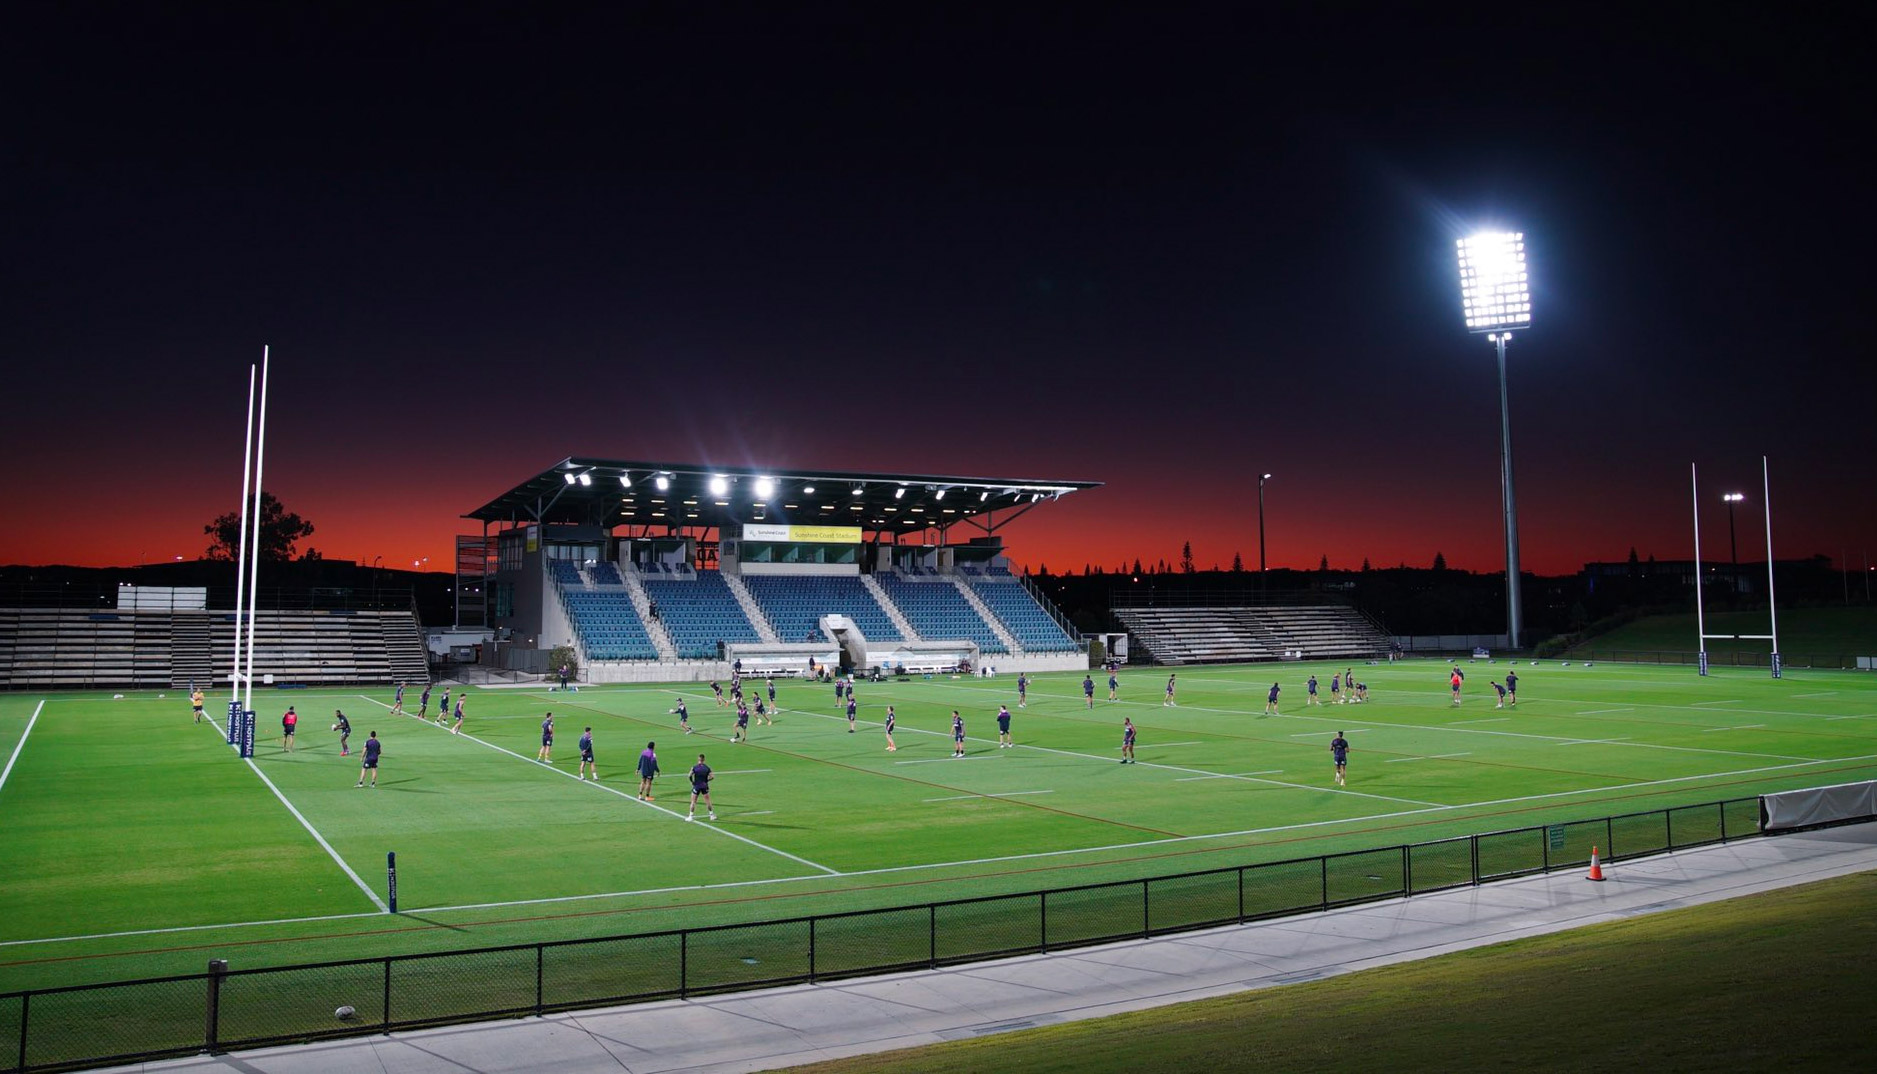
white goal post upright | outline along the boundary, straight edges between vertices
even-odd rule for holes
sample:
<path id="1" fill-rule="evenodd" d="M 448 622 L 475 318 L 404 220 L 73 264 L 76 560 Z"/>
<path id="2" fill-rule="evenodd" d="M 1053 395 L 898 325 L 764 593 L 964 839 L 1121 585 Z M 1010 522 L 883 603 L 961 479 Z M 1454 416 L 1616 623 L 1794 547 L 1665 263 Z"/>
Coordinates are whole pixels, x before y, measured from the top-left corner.
<path id="1" fill-rule="evenodd" d="M 233 657 L 231 672 L 231 709 L 228 736 L 231 744 L 235 741 L 234 708 L 241 700 L 242 662 L 243 641 L 242 637 L 247 549 L 248 517 L 248 498 L 252 480 L 253 440 L 256 382 L 256 367 L 251 363 L 247 418 L 244 427 L 244 459 L 236 568 L 235 623 Z"/>
<path id="2" fill-rule="evenodd" d="M 1770 517 L 1770 472 L 1768 458 L 1762 455 L 1763 483 L 1762 503 L 1765 521 L 1768 585 L 1767 596 L 1770 634 L 1711 634 L 1706 631 L 1704 615 L 1704 582 L 1701 566 L 1699 530 L 1699 494 L 1695 463 L 1691 463 L 1691 496 L 1693 501 L 1694 549 L 1694 577 L 1696 592 L 1698 644 L 1698 674 L 1708 675 L 1709 661 L 1704 642 L 1711 639 L 1769 640 L 1771 644 L 1769 663 L 1772 678 L 1783 679 L 1783 669 L 1778 647 L 1773 552 Z"/>
<path id="3" fill-rule="evenodd" d="M 253 712 L 252 697 L 255 621 L 258 604 L 258 566 L 262 551 L 261 547 L 262 499 L 270 347 L 264 346 L 258 419 L 255 438 L 255 456 L 253 498 L 253 537 L 249 562 L 248 607 L 247 623 L 248 635 L 245 651 L 245 711 Z"/>

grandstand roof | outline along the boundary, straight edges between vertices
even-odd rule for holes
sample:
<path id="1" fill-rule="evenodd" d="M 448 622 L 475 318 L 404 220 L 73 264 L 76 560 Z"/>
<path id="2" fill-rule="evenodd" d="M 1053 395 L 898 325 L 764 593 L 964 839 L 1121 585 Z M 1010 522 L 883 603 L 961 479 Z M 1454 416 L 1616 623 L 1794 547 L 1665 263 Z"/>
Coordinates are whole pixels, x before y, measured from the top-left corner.
<path id="1" fill-rule="evenodd" d="M 1099 487 L 1101 482 L 787 469 L 763 470 L 740 467 L 569 457 L 463 516 L 489 523 L 531 522 L 617 526 L 726 527 L 752 522 L 805 525 L 856 525 L 879 533 L 952 525 L 967 518 L 989 533 L 1034 506 L 1074 491 Z"/>

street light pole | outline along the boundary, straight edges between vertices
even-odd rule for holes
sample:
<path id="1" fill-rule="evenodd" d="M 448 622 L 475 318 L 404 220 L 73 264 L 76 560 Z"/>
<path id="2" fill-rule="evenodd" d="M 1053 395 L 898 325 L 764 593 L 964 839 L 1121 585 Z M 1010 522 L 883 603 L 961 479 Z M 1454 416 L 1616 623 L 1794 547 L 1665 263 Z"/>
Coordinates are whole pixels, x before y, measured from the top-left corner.
<path id="1" fill-rule="evenodd" d="M 1260 476 L 1258 487 L 1259 541 L 1260 556 L 1259 565 L 1260 596 L 1264 596 L 1267 591 L 1266 582 L 1266 553 L 1264 503 L 1264 484 L 1274 475 L 1266 473 Z"/>

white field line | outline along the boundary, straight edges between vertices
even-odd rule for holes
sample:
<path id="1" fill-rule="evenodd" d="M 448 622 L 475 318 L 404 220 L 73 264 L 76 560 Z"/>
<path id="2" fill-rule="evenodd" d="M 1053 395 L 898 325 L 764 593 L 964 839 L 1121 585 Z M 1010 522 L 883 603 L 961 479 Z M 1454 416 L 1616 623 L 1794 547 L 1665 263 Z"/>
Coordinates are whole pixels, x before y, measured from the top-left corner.
<path id="1" fill-rule="evenodd" d="M 1832 697 L 1837 696 L 1838 691 L 1821 692 L 1804 694 L 1790 695 L 1796 699 L 1811 699 Z"/>
<path id="2" fill-rule="evenodd" d="M 1761 724 L 1755 724 L 1753 725 L 1744 725 L 1723 727 L 1707 728 L 1702 730 L 1702 733 L 1710 733 L 1720 731 L 1734 731 L 1750 729 L 1764 728 L 1767 725 Z"/>
<path id="3" fill-rule="evenodd" d="M 1619 736 L 1621 737 L 1598 739 L 1578 739 L 1555 742 L 1554 745 L 1567 746 L 1590 744 L 1604 744 L 1624 742 L 1630 740 L 1628 736 Z"/>
<path id="4" fill-rule="evenodd" d="M 767 815 L 772 815 L 776 812 L 773 810 L 762 810 L 737 814 L 734 816 L 741 817 Z"/>
<path id="5" fill-rule="evenodd" d="M 1619 708 L 1612 708 L 1581 711 L 1573 714 L 1577 716 L 1582 716 L 1598 714 L 1606 714 L 1631 711 L 1635 711 L 1633 707 L 1621 707 Z"/>
<path id="6" fill-rule="evenodd" d="M 1314 737 L 1333 736 L 1339 732 L 1333 731 L 1320 731 L 1316 732 L 1312 732 L 1293 734 L 1288 737 Z M 1347 729 L 1347 733 L 1367 733 L 1373 729 L 1367 728 L 1351 728 Z"/>
<path id="7" fill-rule="evenodd" d="M 1355 824 L 1421 814 L 1524 803 L 1534 801 L 1772 772 L 1836 763 L 1877 761 L 1877 753 L 1748 769 L 1633 782 L 1607 786 L 1277 826 L 1147 840 L 1119 844 L 863 870 L 835 874 L 840 877 L 881 875 L 1039 859 L 1217 839 L 1237 838 L 1344 824 Z M 509 908 L 699 891 L 734 889 L 824 879 L 821 875 L 805 874 L 800 876 L 517 900 L 413 908 L 405 913 L 436 913 Z M 0 947 L 83 941 L 145 935 L 305 923 L 375 917 L 367 912 L 125 931 L 119 932 L 0 941 Z"/>
<path id="8" fill-rule="evenodd" d="M 1662 744 L 1658 743 L 1632 741 L 1629 736 L 1605 739 L 1578 739 L 1562 736 L 1448 725 L 1422 725 L 1407 723 L 1386 722 L 1378 726 L 1393 729 L 1428 731 L 1519 738 L 1565 744 L 1581 744 L 1591 742 L 1624 742 L 1636 748 L 1683 752 L 1707 753 L 1748 758 L 1802 762 L 1818 760 L 1799 756 Z M 1312 720 L 1328 722 L 1328 717 L 1298 716 L 1283 717 L 1287 719 Z M 1795 714 L 1815 718 L 1815 714 Z M 1678 706 L 1658 706 L 1668 708 L 1681 708 Z"/>
<path id="9" fill-rule="evenodd" d="M 1507 717 L 1501 717 L 1499 718 L 1492 718 L 1458 721 L 1454 721 L 1450 726 L 1504 722 L 1509 722 L 1511 718 Z"/>
<path id="10" fill-rule="evenodd" d="M 1721 700 L 1702 701 L 1690 703 L 1690 707 L 1698 707 L 1714 705 L 1735 704 L 1744 703 L 1744 699 L 1727 699 Z"/>
<path id="11" fill-rule="evenodd" d="M 1039 795 L 1053 793 L 1053 790 L 1036 790 L 1032 791 L 1002 792 L 994 793 L 970 794 L 926 799 L 921 801 L 928 803 L 985 798 L 1000 798 L 1018 796 Z"/>
<path id="12" fill-rule="evenodd" d="M 1423 757 L 1404 757 L 1385 760 L 1383 763 L 1398 763 L 1434 759 L 1445 759 L 1470 756 L 1471 752 L 1465 752 L 1436 755 L 1430 755 Z"/>
<path id="13" fill-rule="evenodd" d="M 733 771 L 715 772 L 714 775 L 721 776 L 738 775 L 761 774 L 769 773 L 773 770 L 765 769 L 756 769 L 754 770 L 739 770 Z"/>
<path id="14" fill-rule="evenodd" d="M 666 807 L 640 800 L 633 794 L 593 781 L 579 780 L 575 773 L 552 766 L 541 765 L 538 761 L 469 734 L 459 734 L 454 737 L 464 738 L 483 746 L 525 762 L 541 770 L 563 778 L 574 778 L 580 783 L 614 795 L 637 805 L 652 809 L 678 820 L 682 820 L 681 815 Z M 706 823 L 704 827 L 756 848 L 788 859 L 830 875 L 839 875 L 839 871 L 834 869 Z M 426 726 L 434 727 L 447 733 L 447 729 L 420 719 L 413 714 L 406 713 L 408 717 Z M 388 710 L 391 706 L 364 695 L 357 695 Z"/>
<path id="15" fill-rule="evenodd" d="M 1188 741 L 1184 742 L 1162 743 L 1139 743 L 1136 749 L 1163 748 L 1167 748 L 1185 746 L 1202 745 L 1207 743 L 1200 741 Z"/>
<path id="16" fill-rule="evenodd" d="M 0 771 L 0 789 L 4 788 L 5 783 L 22 751 L 28 737 L 36 724 L 45 703 L 42 699 L 36 706 L 28 723 L 10 756 L 3 771 Z"/>
<path id="17" fill-rule="evenodd" d="M 974 755 L 968 754 L 961 756 L 955 754 L 943 757 L 923 759 L 894 761 L 895 765 L 910 765 L 932 763 L 958 759 L 971 760 L 980 760 L 991 755 L 985 754 Z M 901 727 L 900 732 L 917 731 L 918 729 Z M 920 732 L 931 734 L 943 734 L 939 732 Z"/>
<path id="18" fill-rule="evenodd" d="M 1178 782 L 1227 778 L 1282 774 L 1284 770 L 1266 770 L 1257 772 L 1237 773 L 1219 773 L 1185 777 L 1178 777 L 1173 781 Z"/>
<path id="19" fill-rule="evenodd" d="M 1873 717 L 1869 715 L 1843 715 L 1841 716 L 1833 716 L 1823 718 L 1827 721 L 1845 720 L 1854 719 L 1868 719 Z"/>

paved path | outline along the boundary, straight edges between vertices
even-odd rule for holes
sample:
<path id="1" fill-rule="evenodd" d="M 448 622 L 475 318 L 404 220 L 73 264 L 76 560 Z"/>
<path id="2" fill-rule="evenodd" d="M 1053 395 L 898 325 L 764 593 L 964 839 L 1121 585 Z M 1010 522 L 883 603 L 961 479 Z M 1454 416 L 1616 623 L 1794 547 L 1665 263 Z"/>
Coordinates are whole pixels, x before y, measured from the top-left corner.
<path id="1" fill-rule="evenodd" d="M 1617 864 L 1600 885 L 1573 871 L 1260 923 L 932 971 L 429 1030 L 116 1068 L 195 1074 L 552 1074 L 756 1071 L 1085 1018 L 1313 979 L 1646 913 L 1709 902 L 1877 868 L 1877 823 L 1813 833 L 1751 840 Z"/>

